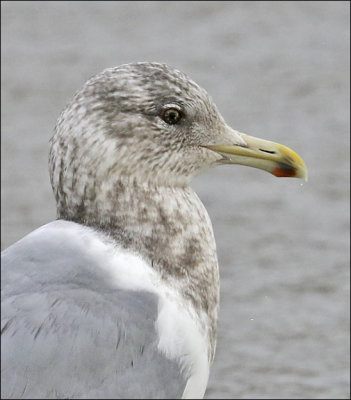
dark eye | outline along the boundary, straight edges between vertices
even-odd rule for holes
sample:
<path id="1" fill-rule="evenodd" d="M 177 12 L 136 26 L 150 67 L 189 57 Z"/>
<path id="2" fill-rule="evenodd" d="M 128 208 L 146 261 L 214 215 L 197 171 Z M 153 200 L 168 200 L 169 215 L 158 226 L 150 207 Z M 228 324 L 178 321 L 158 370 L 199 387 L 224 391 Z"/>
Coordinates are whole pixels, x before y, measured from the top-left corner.
<path id="1" fill-rule="evenodd" d="M 175 124 L 179 122 L 182 117 L 180 110 L 174 107 L 170 107 L 163 110 L 161 116 L 164 121 L 169 124 Z"/>

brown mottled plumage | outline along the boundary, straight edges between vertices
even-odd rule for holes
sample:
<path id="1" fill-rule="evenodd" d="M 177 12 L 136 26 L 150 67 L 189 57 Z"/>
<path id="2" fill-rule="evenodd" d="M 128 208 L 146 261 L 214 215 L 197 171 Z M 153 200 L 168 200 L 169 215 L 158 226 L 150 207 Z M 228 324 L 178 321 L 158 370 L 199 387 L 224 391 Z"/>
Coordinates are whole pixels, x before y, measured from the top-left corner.
<path id="1" fill-rule="evenodd" d="M 162 276 L 166 280 L 176 279 L 184 295 L 192 302 L 196 309 L 205 313 L 209 319 L 203 323 L 211 339 L 208 359 L 213 360 L 214 355 L 219 295 L 219 278 L 215 244 L 210 220 L 204 207 L 187 183 L 195 174 L 223 157 L 198 146 L 214 140 L 226 125 L 206 91 L 182 73 L 163 64 L 137 63 L 108 69 L 89 80 L 76 94 L 59 119 L 51 142 L 50 159 L 50 176 L 57 203 L 58 218 L 73 221 L 99 229 L 115 238 L 117 242 L 142 254 Z M 181 106 L 184 116 L 178 125 L 169 125 L 160 118 L 160 110 L 167 104 Z"/>

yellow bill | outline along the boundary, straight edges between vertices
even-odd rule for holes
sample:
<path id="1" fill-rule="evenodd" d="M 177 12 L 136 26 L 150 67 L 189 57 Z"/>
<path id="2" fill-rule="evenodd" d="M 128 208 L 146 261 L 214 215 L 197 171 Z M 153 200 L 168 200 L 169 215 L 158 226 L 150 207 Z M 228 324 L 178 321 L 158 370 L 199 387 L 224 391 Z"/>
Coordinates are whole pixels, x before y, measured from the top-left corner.
<path id="1" fill-rule="evenodd" d="M 269 172 L 278 177 L 292 177 L 301 178 L 307 181 L 308 175 L 306 165 L 300 156 L 293 150 L 281 144 L 257 138 L 232 130 L 233 135 L 239 135 L 242 140 L 239 144 L 219 145 L 211 145 L 203 146 L 222 155 L 224 160 L 220 161 L 227 164 L 239 164 L 261 169 Z"/>

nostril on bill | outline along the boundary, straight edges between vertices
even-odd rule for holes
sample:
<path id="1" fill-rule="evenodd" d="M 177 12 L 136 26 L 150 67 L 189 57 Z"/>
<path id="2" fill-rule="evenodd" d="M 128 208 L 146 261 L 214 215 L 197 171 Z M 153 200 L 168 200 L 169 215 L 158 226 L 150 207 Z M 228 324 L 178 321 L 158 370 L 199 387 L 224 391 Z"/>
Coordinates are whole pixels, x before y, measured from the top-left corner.
<path id="1" fill-rule="evenodd" d="M 276 152 L 275 151 L 271 151 L 259 148 L 261 149 L 258 150 L 271 154 L 276 154 Z"/>

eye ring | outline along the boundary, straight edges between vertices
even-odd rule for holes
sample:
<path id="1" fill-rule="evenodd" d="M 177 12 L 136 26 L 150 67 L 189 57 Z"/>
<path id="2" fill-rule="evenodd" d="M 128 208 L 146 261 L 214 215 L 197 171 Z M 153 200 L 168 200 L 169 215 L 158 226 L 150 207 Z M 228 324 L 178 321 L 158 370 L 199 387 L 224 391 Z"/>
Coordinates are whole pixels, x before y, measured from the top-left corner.
<path id="1" fill-rule="evenodd" d="M 176 124 L 181 120 L 182 116 L 182 115 L 181 111 L 179 107 L 175 105 L 171 105 L 164 107 L 161 113 L 161 117 L 163 121 L 170 125 L 172 125 Z"/>

